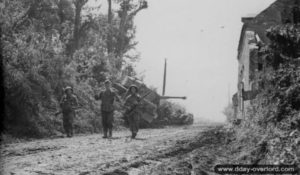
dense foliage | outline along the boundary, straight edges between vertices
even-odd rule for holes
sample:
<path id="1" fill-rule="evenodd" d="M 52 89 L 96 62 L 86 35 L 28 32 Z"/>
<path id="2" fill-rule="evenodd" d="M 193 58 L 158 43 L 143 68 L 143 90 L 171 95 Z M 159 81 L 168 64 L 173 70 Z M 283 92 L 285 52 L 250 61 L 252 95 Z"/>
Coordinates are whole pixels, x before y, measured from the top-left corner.
<path id="1" fill-rule="evenodd" d="M 144 75 L 137 75 L 134 69 L 134 63 L 139 60 L 140 56 L 136 49 L 134 17 L 142 10 L 148 7 L 147 0 L 107 0 L 108 5 L 107 14 L 101 13 L 101 6 L 89 6 L 89 0 L 5 0 L 0 2 L 1 28 L 1 47 L 4 81 L 5 103 L 4 132 L 8 135 L 23 137 L 44 137 L 63 133 L 61 116 L 55 117 L 54 113 L 59 109 L 58 103 L 63 94 L 63 89 L 66 85 L 73 87 L 75 94 L 78 98 L 80 108 L 77 113 L 74 125 L 75 133 L 89 133 L 101 131 L 101 118 L 100 105 L 93 97 L 102 87 L 104 81 L 108 78 L 117 84 L 126 76 L 134 76 L 141 79 Z M 115 127 L 119 128 L 123 124 L 120 104 L 116 103 Z M 171 111 L 175 111 L 176 105 L 167 102 L 170 107 Z"/>
<path id="2" fill-rule="evenodd" d="M 23 136 L 38 137 L 56 134 L 56 132 L 62 132 L 61 118 L 53 115 L 58 108 L 58 103 L 63 93 L 63 88 L 67 85 L 72 86 L 79 100 L 80 106 L 75 124 L 75 133 L 94 132 L 101 129 L 101 124 L 99 118 L 99 104 L 92 98 L 105 79 L 109 78 L 114 81 L 119 81 L 123 76 L 135 74 L 132 64 L 139 58 L 139 54 L 133 50 L 136 44 L 134 40 L 135 33 L 134 16 L 141 10 L 147 8 L 147 1 L 138 2 L 129 0 L 125 1 L 113 1 L 119 8 L 116 13 L 109 7 L 110 15 L 99 13 L 100 7 L 87 7 L 88 0 L 5 0 L 0 2 L 1 22 L 1 46 L 4 81 L 5 99 L 5 116 L 4 120 L 5 132 L 17 136 Z"/>
<path id="3" fill-rule="evenodd" d="M 161 100 L 158 110 L 158 115 L 157 119 L 152 123 L 155 125 L 161 126 L 168 125 L 177 125 L 192 124 L 194 120 L 193 115 L 188 113 L 184 107 L 176 103 L 165 100 Z"/>

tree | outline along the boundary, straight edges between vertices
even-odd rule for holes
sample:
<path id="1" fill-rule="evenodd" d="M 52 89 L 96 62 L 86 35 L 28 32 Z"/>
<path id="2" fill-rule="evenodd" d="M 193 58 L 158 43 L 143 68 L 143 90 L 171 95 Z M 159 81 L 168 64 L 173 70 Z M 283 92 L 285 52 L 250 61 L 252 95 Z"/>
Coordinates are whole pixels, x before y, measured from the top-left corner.
<path id="1" fill-rule="evenodd" d="M 73 37 L 72 41 L 71 54 L 73 54 L 75 50 L 77 50 L 79 48 L 80 36 L 81 19 L 81 12 L 83 7 L 87 2 L 89 0 L 75 0 L 73 1 L 75 8 L 75 17 L 73 33 Z"/>
<path id="2" fill-rule="evenodd" d="M 131 3 L 131 0 L 125 0 L 120 3 L 120 9 L 118 13 L 120 20 L 117 37 L 117 42 L 116 46 L 115 51 L 117 57 L 120 57 L 130 49 L 136 43 L 131 43 L 132 40 L 134 35 L 135 30 L 134 32 L 133 20 L 137 13 L 142 10 L 148 8 L 148 4 L 147 1 L 141 0 L 138 5 Z"/>
<path id="3" fill-rule="evenodd" d="M 117 1 L 120 5 L 120 9 L 118 11 L 118 18 L 114 17 L 112 10 L 112 1 L 108 0 L 108 22 L 107 45 L 107 53 L 113 55 L 117 58 L 116 67 L 120 71 L 124 62 L 125 62 L 123 58 L 126 53 L 133 48 L 137 43 L 133 41 L 135 34 L 135 27 L 133 23 L 133 20 L 137 13 L 144 9 L 148 8 L 147 1 L 143 0 L 137 4 L 131 0 Z"/>

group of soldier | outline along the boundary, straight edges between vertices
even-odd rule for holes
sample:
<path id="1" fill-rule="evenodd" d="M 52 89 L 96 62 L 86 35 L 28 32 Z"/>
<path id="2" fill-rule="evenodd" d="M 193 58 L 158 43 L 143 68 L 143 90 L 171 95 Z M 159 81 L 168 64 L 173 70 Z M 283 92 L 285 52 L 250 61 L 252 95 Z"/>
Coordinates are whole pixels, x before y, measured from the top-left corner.
<path id="1" fill-rule="evenodd" d="M 133 85 L 129 87 L 127 94 L 126 92 L 124 103 L 122 100 L 117 94 L 111 87 L 111 83 L 108 79 L 104 82 L 105 86 L 105 90 L 101 91 L 100 93 L 95 95 L 95 100 L 101 100 L 101 109 L 103 132 L 104 133 L 103 138 L 112 138 L 112 134 L 114 117 L 114 101 L 118 101 L 123 104 L 125 109 L 124 118 L 127 122 L 129 126 L 131 133 L 132 133 L 131 138 L 135 138 L 139 129 L 140 112 L 136 109 L 139 104 L 142 98 L 138 95 L 138 90 L 137 86 Z M 62 111 L 63 117 L 63 126 L 66 133 L 67 137 L 73 137 L 73 121 L 75 117 L 76 113 L 75 111 L 78 107 L 78 102 L 76 97 L 73 92 L 73 89 L 69 86 L 63 89 L 65 93 L 62 98 L 60 102 L 60 106 Z"/>

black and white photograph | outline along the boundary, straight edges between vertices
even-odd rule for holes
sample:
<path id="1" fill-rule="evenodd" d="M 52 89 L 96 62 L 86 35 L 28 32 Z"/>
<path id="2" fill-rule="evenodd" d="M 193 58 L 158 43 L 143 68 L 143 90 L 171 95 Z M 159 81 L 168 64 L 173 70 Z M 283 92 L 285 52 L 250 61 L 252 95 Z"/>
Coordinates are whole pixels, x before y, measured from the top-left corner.
<path id="1" fill-rule="evenodd" d="M 300 175 L 300 0 L 0 0 L 0 10 L 1 100 L 0 171 L 0 175 L 264 175 Z"/>

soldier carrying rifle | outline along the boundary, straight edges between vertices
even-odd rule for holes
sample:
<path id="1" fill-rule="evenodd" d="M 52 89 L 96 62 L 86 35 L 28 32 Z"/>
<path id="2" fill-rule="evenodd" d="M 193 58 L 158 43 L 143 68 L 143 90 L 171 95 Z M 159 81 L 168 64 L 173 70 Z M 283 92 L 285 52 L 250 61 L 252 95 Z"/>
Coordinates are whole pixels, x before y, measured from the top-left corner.
<path id="1" fill-rule="evenodd" d="M 68 86 L 64 89 L 65 94 L 62 98 L 60 102 L 61 111 L 56 114 L 57 115 L 62 112 L 63 116 L 63 126 L 65 131 L 67 135 L 67 137 L 72 137 L 73 135 L 73 121 L 75 117 L 75 110 L 78 106 L 78 102 L 76 97 L 73 93 L 73 91 L 72 87 Z"/>
<path id="2" fill-rule="evenodd" d="M 138 106 L 141 100 L 141 98 L 138 94 L 138 89 L 136 86 L 132 85 L 133 86 L 130 86 L 128 90 L 130 94 L 126 99 L 124 105 L 126 110 L 125 115 L 124 113 L 126 119 L 128 120 L 129 126 L 130 129 L 132 134 L 131 138 L 135 138 L 139 129 L 140 113 L 137 109 Z"/>

